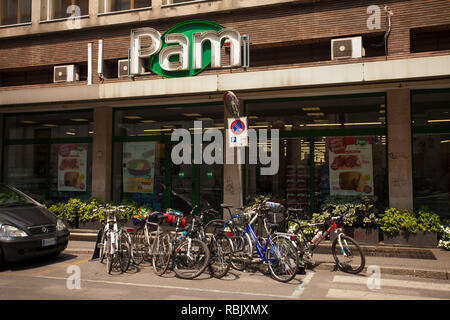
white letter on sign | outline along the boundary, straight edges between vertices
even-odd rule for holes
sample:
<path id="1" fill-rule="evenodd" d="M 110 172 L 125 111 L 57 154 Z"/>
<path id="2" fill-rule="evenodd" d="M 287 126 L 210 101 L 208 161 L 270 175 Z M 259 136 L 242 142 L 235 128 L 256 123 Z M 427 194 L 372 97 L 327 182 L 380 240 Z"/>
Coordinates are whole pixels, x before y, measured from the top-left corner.
<path id="1" fill-rule="evenodd" d="M 139 74 L 141 67 L 141 58 L 149 57 L 159 51 L 161 47 L 161 36 L 159 32 L 155 29 L 146 27 L 137 29 L 131 31 L 130 56 L 130 74 Z M 141 42 L 142 37 L 147 37 L 151 38 L 151 45 L 147 47 L 143 48 Z"/>
<path id="2" fill-rule="evenodd" d="M 162 69 L 169 71 L 189 70 L 189 39 L 185 35 L 173 33 L 174 34 L 167 34 L 165 37 L 165 44 L 175 44 L 173 45 L 169 45 L 162 49 L 159 55 L 159 63 Z M 170 61 L 170 57 L 178 54 L 179 58 L 178 62 L 174 62 Z"/>
<path id="3" fill-rule="evenodd" d="M 202 33 L 193 33 L 193 69 L 202 69 L 202 55 L 203 51 L 202 49 L 204 41 L 210 41 L 211 47 L 211 68 L 221 68 L 221 43 L 223 39 L 228 39 L 230 42 L 230 67 L 241 66 L 241 37 L 238 31 L 232 29 L 226 28 L 218 32 L 214 31 L 206 31 Z"/>

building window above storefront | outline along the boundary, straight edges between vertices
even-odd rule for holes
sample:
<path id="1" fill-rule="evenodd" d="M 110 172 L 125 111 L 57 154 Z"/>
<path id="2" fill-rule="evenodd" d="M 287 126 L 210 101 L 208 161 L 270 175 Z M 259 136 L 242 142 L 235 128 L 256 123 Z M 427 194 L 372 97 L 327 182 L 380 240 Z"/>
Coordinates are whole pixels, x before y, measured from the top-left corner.
<path id="1" fill-rule="evenodd" d="M 75 111 L 64 113 L 63 117 L 60 113 L 42 113 L 38 115 L 30 113 L 25 113 L 18 115 L 13 115 L 5 117 L 5 138 L 9 140 L 38 139 L 69 138 L 84 138 L 93 136 L 93 115 L 91 111 Z"/>
<path id="2" fill-rule="evenodd" d="M 0 25 L 11 25 L 27 23 L 31 22 L 31 0 L 0 0 Z"/>
<path id="3" fill-rule="evenodd" d="M 118 12 L 122 11 L 149 8 L 153 5 L 151 0 L 100 0 L 99 3 L 99 12 L 102 13 Z"/>
<path id="4" fill-rule="evenodd" d="M 41 0 L 41 21 L 43 21 L 67 18 L 71 16 L 85 16 L 89 15 L 89 0 Z"/>

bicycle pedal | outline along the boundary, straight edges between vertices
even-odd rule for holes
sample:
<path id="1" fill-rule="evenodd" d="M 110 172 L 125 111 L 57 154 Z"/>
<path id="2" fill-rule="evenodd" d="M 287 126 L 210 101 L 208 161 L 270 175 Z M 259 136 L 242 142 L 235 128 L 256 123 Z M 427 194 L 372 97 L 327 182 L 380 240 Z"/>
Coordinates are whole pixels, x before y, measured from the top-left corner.
<path id="1" fill-rule="evenodd" d="M 98 243 L 97 246 L 97 248 L 103 248 L 104 246 L 104 244 L 102 243 Z"/>

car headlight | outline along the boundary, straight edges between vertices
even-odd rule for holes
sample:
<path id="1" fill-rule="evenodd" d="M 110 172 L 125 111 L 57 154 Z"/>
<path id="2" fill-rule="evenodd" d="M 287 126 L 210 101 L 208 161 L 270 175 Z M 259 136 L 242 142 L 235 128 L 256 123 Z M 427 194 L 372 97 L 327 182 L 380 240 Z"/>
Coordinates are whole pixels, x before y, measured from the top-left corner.
<path id="1" fill-rule="evenodd" d="M 67 229 L 66 225 L 65 224 L 62 220 L 58 219 L 57 218 L 57 222 L 56 229 L 58 231 L 63 231 Z"/>
<path id="2" fill-rule="evenodd" d="M 27 237 L 28 235 L 26 232 L 13 226 L 7 225 L 0 225 L 0 239 L 17 238 Z"/>

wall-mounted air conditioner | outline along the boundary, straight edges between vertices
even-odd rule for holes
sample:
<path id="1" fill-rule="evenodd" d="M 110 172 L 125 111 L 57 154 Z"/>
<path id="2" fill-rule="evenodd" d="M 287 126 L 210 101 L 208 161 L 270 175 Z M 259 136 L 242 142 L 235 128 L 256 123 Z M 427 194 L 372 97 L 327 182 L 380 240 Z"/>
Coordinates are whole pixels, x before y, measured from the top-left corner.
<path id="1" fill-rule="evenodd" d="M 362 37 L 353 37 L 349 38 L 331 39 L 331 56 L 332 60 L 348 58 L 360 58 L 365 55 L 364 53 L 364 49 L 362 46 Z"/>
<path id="2" fill-rule="evenodd" d="M 128 77 L 129 75 L 129 66 L 128 59 L 121 59 L 123 60 L 118 60 L 118 77 L 120 78 L 124 77 Z"/>
<path id="3" fill-rule="evenodd" d="M 60 66 L 54 66 L 54 83 L 63 82 L 70 82 L 79 81 L 79 69 L 77 65 L 64 65 Z"/>

